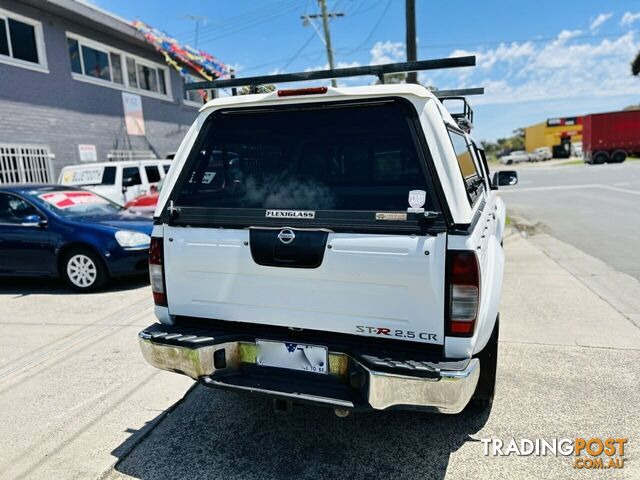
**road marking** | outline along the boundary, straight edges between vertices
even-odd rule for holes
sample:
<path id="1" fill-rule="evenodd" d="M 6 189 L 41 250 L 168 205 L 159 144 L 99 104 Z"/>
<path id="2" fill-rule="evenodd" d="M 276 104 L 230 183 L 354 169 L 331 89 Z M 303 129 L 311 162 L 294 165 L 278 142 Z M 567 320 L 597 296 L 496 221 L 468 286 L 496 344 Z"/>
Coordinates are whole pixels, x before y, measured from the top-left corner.
<path id="1" fill-rule="evenodd" d="M 520 189 L 500 190 L 500 194 L 507 193 L 529 192 L 542 191 L 564 190 L 583 189 L 588 189 L 599 188 L 633 194 L 640 195 L 640 191 L 630 190 L 608 185 L 594 184 L 587 184 L 585 185 L 572 185 L 556 186 L 536 187 L 532 187 Z"/>
<path id="2" fill-rule="evenodd" d="M 500 193 L 507 193 L 528 192 L 539 191 L 562 190 L 575 189 L 594 188 L 600 186 L 596 184 L 588 184 L 586 185 L 567 185 L 555 186 L 535 187 L 531 187 L 520 189 L 517 188 L 508 190 L 499 190 Z"/>
<path id="3" fill-rule="evenodd" d="M 640 195 L 640 191 L 638 191 L 627 189 L 620 188 L 612 186 L 604 185 L 597 185 L 601 188 L 603 188 L 616 191 L 638 195 Z"/>

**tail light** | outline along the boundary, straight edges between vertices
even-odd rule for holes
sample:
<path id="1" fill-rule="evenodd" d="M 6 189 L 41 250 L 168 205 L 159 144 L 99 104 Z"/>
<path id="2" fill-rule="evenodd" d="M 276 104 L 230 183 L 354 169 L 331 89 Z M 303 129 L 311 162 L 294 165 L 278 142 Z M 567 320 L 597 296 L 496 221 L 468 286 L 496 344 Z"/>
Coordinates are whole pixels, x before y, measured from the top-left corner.
<path id="1" fill-rule="evenodd" d="M 164 261 L 163 244 L 163 239 L 158 237 L 152 237 L 151 239 L 149 255 L 149 265 L 150 281 L 155 305 L 166 306 L 168 305 L 165 287 L 164 276 L 164 269 L 163 265 Z"/>
<path id="2" fill-rule="evenodd" d="M 449 317 L 448 332 L 449 336 L 469 337 L 473 335 L 478 313 L 480 293 L 480 284 L 479 265 L 474 251 L 448 251 L 449 297 Z"/>

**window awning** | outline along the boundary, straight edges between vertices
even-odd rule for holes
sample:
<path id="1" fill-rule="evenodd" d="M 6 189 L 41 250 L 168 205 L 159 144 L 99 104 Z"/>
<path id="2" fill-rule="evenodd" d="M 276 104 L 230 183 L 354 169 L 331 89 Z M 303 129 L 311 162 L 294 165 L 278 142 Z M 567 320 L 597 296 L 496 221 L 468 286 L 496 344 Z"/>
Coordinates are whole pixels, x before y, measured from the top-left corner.
<path id="1" fill-rule="evenodd" d="M 230 68 L 208 53 L 200 50 L 195 49 L 187 45 L 181 45 L 178 41 L 167 34 L 148 25 L 143 22 L 137 20 L 131 23 L 144 37 L 146 41 L 155 47 L 157 51 L 163 55 L 167 64 L 171 66 L 179 72 L 182 76 L 186 76 L 191 73 L 189 69 L 195 71 L 205 79 L 210 81 L 221 78 L 228 78 L 230 74 Z"/>

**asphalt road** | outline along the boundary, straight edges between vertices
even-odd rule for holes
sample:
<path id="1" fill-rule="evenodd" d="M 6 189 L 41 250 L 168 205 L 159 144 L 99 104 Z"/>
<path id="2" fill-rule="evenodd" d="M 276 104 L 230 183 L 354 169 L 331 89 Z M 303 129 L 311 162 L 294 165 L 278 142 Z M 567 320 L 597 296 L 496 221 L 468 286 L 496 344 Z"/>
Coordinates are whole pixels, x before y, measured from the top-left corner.
<path id="1" fill-rule="evenodd" d="M 531 167 L 515 168 L 519 173 L 519 185 L 512 187 L 504 188 L 501 193 L 511 213 L 519 214 L 531 221 L 543 223 L 550 234 L 605 262 L 618 271 L 626 273 L 640 280 L 640 161 L 629 161 L 622 164 L 541 167 L 537 164 Z"/>

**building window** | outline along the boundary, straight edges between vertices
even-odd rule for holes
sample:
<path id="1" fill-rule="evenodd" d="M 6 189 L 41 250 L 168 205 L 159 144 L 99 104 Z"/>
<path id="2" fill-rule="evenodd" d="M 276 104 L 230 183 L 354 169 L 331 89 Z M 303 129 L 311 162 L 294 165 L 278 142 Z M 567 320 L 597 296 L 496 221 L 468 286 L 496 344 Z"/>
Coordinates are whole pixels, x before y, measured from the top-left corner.
<path id="1" fill-rule="evenodd" d="M 0 185 L 16 183 L 22 184 L 27 183 L 50 183 L 54 181 L 52 160 L 54 156 L 47 146 L 40 145 L 18 144 L 0 144 Z"/>
<path id="2" fill-rule="evenodd" d="M 70 58 L 71 64 L 72 72 L 82 74 L 82 65 L 80 57 L 79 46 L 78 42 L 74 39 L 68 38 L 67 41 Z"/>
<path id="3" fill-rule="evenodd" d="M 41 23 L 4 10 L 0 9 L 0 62 L 7 63 L 33 69 L 43 70 L 47 69 L 44 48 L 44 43 Z"/>
<path id="4" fill-rule="evenodd" d="M 84 74 L 90 76 L 108 81 L 111 81 L 111 76 L 109 62 L 109 56 L 107 52 L 100 51 L 83 45 L 82 47 L 82 56 L 84 68 Z"/>
<path id="5" fill-rule="evenodd" d="M 148 183 L 155 183 L 159 182 L 161 178 L 160 174 L 159 167 L 155 165 L 148 165 L 150 166 L 145 166 L 145 172 L 147 176 Z"/>
<path id="6" fill-rule="evenodd" d="M 204 80 L 193 75 L 188 75 L 183 78 L 183 87 L 184 95 L 183 99 L 186 104 L 192 104 L 195 106 L 200 106 L 205 103 L 205 99 L 202 94 L 203 90 L 188 90 L 184 89 L 184 85 L 191 83 L 204 81 Z M 206 97 L 207 99 L 214 98 L 209 90 Z"/>
<path id="7" fill-rule="evenodd" d="M 169 97 L 170 95 L 167 85 L 167 69 L 151 62 L 81 37 L 67 33 L 67 41 L 72 73 L 76 79 L 97 80 L 102 84 L 109 85 L 113 87 L 134 91 L 138 93 L 149 93 L 153 96 Z"/>
<path id="8" fill-rule="evenodd" d="M 129 87 L 134 88 L 138 88 L 137 77 L 135 65 L 135 61 L 131 58 L 127 57 L 126 62 L 127 69 L 128 75 L 128 83 Z"/>
<path id="9" fill-rule="evenodd" d="M 122 72 L 121 55 L 114 53 L 110 53 L 112 77 L 113 82 L 120 84 L 123 84 L 123 76 Z"/>

